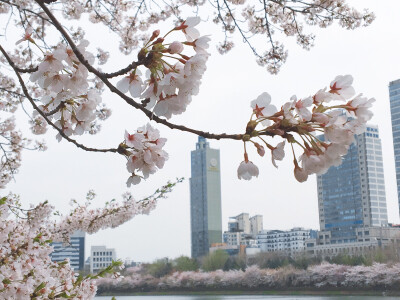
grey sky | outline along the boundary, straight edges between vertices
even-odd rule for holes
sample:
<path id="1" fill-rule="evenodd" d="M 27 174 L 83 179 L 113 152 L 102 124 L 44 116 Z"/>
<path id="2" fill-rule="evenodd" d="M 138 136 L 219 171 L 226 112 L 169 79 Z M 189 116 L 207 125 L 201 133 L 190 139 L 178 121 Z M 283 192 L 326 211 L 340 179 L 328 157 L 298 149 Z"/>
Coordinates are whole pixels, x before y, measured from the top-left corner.
<path id="1" fill-rule="evenodd" d="M 377 18 L 369 27 L 348 31 L 334 25 L 325 30 L 311 28 L 317 35 L 315 46 L 309 51 L 302 50 L 292 37 L 284 40 L 290 56 L 278 76 L 271 75 L 263 68 L 258 66 L 250 51 L 237 36 L 236 47 L 227 55 L 222 56 L 216 53 L 215 45 L 221 36 L 213 25 L 201 24 L 200 29 L 202 34 L 212 34 L 212 53 L 199 95 L 195 97 L 185 114 L 172 118 L 173 122 L 195 128 L 220 133 L 242 133 L 250 116 L 250 101 L 266 90 L 271 96 L 273 103 L 279 107 L 294 94 L 300 97 L 305 97 L 328 85 L 336 75 L 353 74 L 355 91 L 377 100 L 373 109 L 375 115 L 370 123 L 378 124 L 382 141 L 389 222 L 399 223 L 388 91 L 388 82 L 400 78 L 400 1 L 390 1 L 356 0 L 349 3 L 360 9 L 367 7 L 376 13 Z M 264 158 L 259 158 L 254 149 L 249 151 L 250 159 L 260 168 L 260 177 L 251 181 L 238 181 L 235 171 L 243 157 L 243 147 L 240 141 L 211 141 L 211 147 L 221 149 L 222 200 L 223 225 L 226 230 L 228 217 L 244 212 L 263 215 L 265 229 L 287 229 L 296 226 L 318 229 L 316 180 L 314 175 L 305 183 L 297 183 L 293 176 L 292 158 L 288 150 L 284 162 L 278 162 L 279 170 L 272 166 L 268 152 Z M 120 195 L 127 190 L 125 183 L 128 176 L 123 158 L 115 154 L 95 154 L 82 151 L 64 141 L 57 143 L 54 138 L 55 133 L 50 128 L 48 136 L 49 150 L 44 153 L 24 152 L 24 161 L 15 183 L 11 183 L 8 189 L 21 195 L 23 203 L 35 203 L 47 199 L 61 211 L 66 211 L 70 198 L 83 199 L 88 189 L 94 189 L 98 195 L 96 202 L 100 205 L 112 198 L 121 199 Z M 114 230 L 107 230 L 88 237 L 87 250 L 92 245 L 104 245 L 116 249 L 119 258 L 129 257 L 137 261 L 147 261 L 166 256 L 190 255 L 189 180 L 184 180 L 167 199 L 162 200 L 155 211 L 148 216 L 140 216 Z M 171 156 L 164 168 L 140 185 L 129 190 L 139 199 L 150 193 L 168 180 L 177 177 L 190 177 L 190 151 L 194 149 L 197 136 L 157 126 L 168 140 L 166 149 Z M 81 140 L 91 145 L 115 146 L 123 140 L 124 129 L 132 131 L 147 121 L 142 114 L 126 107 L 119 98 L 106 93 L 103 98 L 113 110 L 113 115 L 104 125 L 101 133 L 93 137 L 85 137 Z M 115 69 L 126 64 L 135 56 L 123 61 L 118 53 L 110 61 L 110 68 Z M 103 41 L 103 35 L 88 35 L 89 39 L 100 45 Z M 276 138 L 271 144 L 277 144 L 280 140 Z"/>

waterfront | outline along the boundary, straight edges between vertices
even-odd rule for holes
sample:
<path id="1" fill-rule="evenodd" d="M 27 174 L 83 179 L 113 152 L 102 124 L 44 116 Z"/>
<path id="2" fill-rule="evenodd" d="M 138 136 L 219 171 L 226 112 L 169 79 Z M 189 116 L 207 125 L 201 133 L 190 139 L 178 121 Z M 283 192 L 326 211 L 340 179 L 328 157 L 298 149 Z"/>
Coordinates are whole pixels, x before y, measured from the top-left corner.
<path id="1" fill-rule="evenodd" d="M 287 295 L 243 295 L 165 295 L 167 296 L 159 295 L 151 295 L 145 296 L 142 295 L 138 296 L 119 296 L 115 298 L 118 300 L 185 300 L 304 300 L 308 299 L 313 300 L 383 300 L 381 299 L 390 300 L 396 300 L 400 299 L 399 297 L 371 296 L 347 296 L 343 295 L 339 296 L 314 296 L 301 295 L 297 296 Z M 113 297 L 109 296 L 96 296 L 95 300 L 109 300 Z"/>

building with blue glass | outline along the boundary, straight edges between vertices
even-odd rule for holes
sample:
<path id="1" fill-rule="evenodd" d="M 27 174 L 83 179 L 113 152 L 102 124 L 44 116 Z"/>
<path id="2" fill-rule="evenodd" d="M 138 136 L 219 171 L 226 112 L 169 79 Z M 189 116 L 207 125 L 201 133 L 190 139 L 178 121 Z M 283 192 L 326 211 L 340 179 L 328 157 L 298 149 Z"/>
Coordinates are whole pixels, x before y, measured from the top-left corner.
<path id="1" fill-rule="evenodd" d="M 70 238 L 70 244 L 64 244 L 61 242 L 56 242 L 52 243 L 53 248 L 53 252 L 51 254 L 51 260 L 57 262 L 61 262 L 65 260 L 65 259 L 69 259 L 71 267 L 74 271 L 83 270 L 84 268 L 85 243 L 85 232 L 80 231 L 76 231 Z"/>
<path id="2" fill-rule="evenodd" d="M 398 79 L 389 83 L 389 91 L 391 114 L 392 126 L 393 142 L 395 159 L 395 163 L 397 184 L 397 189 L 399 208 L 400 206 L 400 79 Z"/>
<path id="3" fill-rule="evenodd" d="M 365 227 L 387 226 L 387 213 L 384 178 L 381 141 L 379 137 L 379 131 L 377 126 L 368 125 L 365 132 L 355 136 L 355 142 L 351 145 L 340 166 L 330 168 L 325 174 L 317 176 L 320 231 L 317 238 L 320 245 L 332 244 L 351 243 L 360 241 L 356 229 Z"/>
<path id="4" fill-rule="evenodd" d="M 210 148 L 209 144 L 205 138 L 199 136 L 195 151 L 191 151 L 191 167 L 190 190 L 191 229 L 191 253 L 194 258 L 203 256 L 209 254 L 209 249 L 212 244 L 222 242 L 222 224 L 221 201 L 220 157 L 219 150 Z"/>

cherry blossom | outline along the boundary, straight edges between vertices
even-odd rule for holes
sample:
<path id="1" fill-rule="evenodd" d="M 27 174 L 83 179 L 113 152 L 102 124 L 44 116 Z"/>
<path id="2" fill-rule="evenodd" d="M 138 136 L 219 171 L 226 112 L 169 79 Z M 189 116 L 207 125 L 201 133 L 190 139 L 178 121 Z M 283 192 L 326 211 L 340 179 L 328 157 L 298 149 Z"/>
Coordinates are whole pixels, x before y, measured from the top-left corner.
<path id="1" fill-rule="evenodd" d="M 179 27 L 175 28 L 175 30 L 182 30 L 189 42 L 196 39 L 199 38 L 200 34 L 198 30 L 194 27 L 197 26 L 200 22 L 201 21 L 200 17 L 190 17 L 186 19 Z"/>
<path id="2" fill-rule="evenodd" d="M 259 170 L 257 166 L 247 159 L 245 159 L 245 160 L 241 162 L 239 166 L 237 171 L 237 175 L 239 179 L 249 180 L 253 177 L 258 177 L 259 173 Z"/>
<path id="3" fill-rule="evenodd" d="M 354 96 L 355 92 L 353 87 L 351 86 L 353 82 L 353 79 L 351 75 L 339 75 L 331 82 L 330 87 L 330 91 L 329 91 L 335 99 L 347 99 L 353 96 Z"/>
<path id="4" fill-rule="evenodd" d="M 143 90 L 143 83 L 141 78 L 140 77 L 141 73 L 140 70 L 136 69 L 135 71 L 131 73 L 127 76 L 122 79 L 117 83 L 117 87 L 121 92 L 125 93 L 129 91 L 132 97 L 138 97 L 142 94 Z"/>
<path id="5" fill-rule="evenodd" d="M 276 164 L 275 160 L 283 160 L 285 156 L 284 148 L 285 144 L 285 141 L 279 142 L 277 146 L 272 148 L 271 151 L 271 155 L 272 163 L 277 169 L 278 167 Z"/>
<path id="6" fill-rule="evenodd" d="M 28 27 L 25 32 L 24 36 L 19 40 L 16 42 L 16 46 L 17 45 L 25 41 L 35 42 L 34 41 L 32 38 L 32 35 L 33 31 L 31 27 Z"/>
<path id="7" fill-rule="evenodd" d="M 260 95 L 254 100 L 252 100 L 250 106 L 252 107 L 253 111 L 257 118 L 267 117 L 271 116 L 277 112 L 277 110 L 275 106 L 270 104 L 271 102 L 271 98 L 269 94 L 265 92 Z M 268 125 L 270 121 L 267 119 L 263 119 L 263 125 L 268 126 Z"/>

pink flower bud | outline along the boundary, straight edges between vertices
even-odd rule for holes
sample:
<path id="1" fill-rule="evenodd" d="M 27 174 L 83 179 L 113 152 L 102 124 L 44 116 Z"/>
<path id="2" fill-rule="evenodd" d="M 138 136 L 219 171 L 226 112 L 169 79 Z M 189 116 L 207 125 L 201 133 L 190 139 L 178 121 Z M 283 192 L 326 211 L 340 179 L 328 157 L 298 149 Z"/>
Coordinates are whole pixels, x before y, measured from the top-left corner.
<path id="1" fill-rule="evenodd" d="M 294 174 L 295 177 L 297 181 L 301 182 L 305 182 L 307 180 L 308 176 L 308 175 L 307 171 L 302 168 L 301 168 L 297 165 L 295 165 Z"/>
<path id="2" fill-rule="evenodd" d="M 152 37 L 151 35 L 150 41 L 152 41 L 157 37 L 159 36 L 160 32 L 160 30 L 155 30 L 154 32 L 153 30 Z"/>
<path id="3" fill-rule="evenodd" d="M 257 149 L 257 153 L 262 157 L 264 156 L 265 152 L 265 150 L 263 146 L 257 143 L 254 144 Z"/>
<path id="4" fill-rule="evenodd" d="M 181 53 L 182 52 L 184 47 L 182 43 L 178 41 L 174 41 L 174 42 L 170 44 L 169 49 L 171 54 Z"/>

